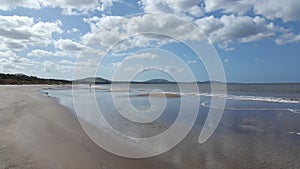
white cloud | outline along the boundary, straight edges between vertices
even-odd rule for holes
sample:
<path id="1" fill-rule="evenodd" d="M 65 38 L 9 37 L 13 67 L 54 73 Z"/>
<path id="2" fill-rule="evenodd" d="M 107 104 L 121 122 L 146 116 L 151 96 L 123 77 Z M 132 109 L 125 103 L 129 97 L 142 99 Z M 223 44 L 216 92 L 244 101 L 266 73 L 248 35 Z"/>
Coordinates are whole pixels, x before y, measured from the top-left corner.
<path id="1" fill-rule="evenodd" d="M 224 23 L 219 20 L 219 18 L 215 18 L 214 16 L 206 16 L 208 17 L 204 17 L 195 21 L 195 22 L 202 31 L 208 36 L 213 32 L 218 30 L 224 27 L 225 26 Z"/>
<path id="2" fill-rule="evenodd" d="M 296 35 L 292 33 L 283 33 L 282 35 L 278 37 L 275 41 L 276 44 L 281 45 L 282 45 L 290 43 L 300 42 L 300 34 Z"/>
<path id="3" fill-rule="evenodd" d="M 0 44 L 3 49 L 17 50 L 21 50 L 30 46 L 46 46 L 52 43 L 52 33 L 62 33 L 61 28 L 60 30 L 61 23 L 60 21 L 54 22 L 40 22 L 34 23 L 33 18 L 28 17 L 24 16 L 19 16 L 13 15 L 15 16 L 0 16 Z"/>
<path id="4" fill-rule="evenodd" d="M 181 73 L 185 71 L 185 68 L 184 67 L 172 66 L 167 66 L 162 69 L 162 70 L 166 72 L 171 74 L 173 72 L 177 72 Z"/>
<path id="5" fill-rule="evenodd" d="M 55 52 L 38 49 L 34 49 L 36 50 L 33 50 L 27 54 L 27 56 L 32 57 L 40 57 L 38 58 L 45 57 L 49 57 L 53 56 L 58 57 L 75 57 L 76 55 L 75 53 L 66 51 L 55 51 Z"/>
<path id="6" fill-rule="evenodd" d="M 49 68 L 54 67 L 57 65 L 53 62 L 51 61 L 50 61 L 46 60 L 48 61 L 45 61 L 41 64 L 46 67 L 51 67 Z"/>
<path id="7" fill-rule="evenodd" d="M 21 72 L 30 74 L 34 73 L 39 72 L 39 76 L 44 74 L 44 73 L 48 74 L 46 76 L 52 75 L 56 75 L 58 77 L 68 77 L 69 79 L 70 72 L 71 74 L 74 69 L 74 63 L 70 61 L 66 60 L 62 60 L 59 62 L 55 62 L 51 60 L 45 60 L 41 62 L 35 61 L 25 57 L 21 57 L 17 55 L 13 52 L 8 50 L 9 51 L 0 51 L 0 70 L 1 72 L 12 73 Z M 41 51 L 36 50 L 35 53 L 44 53 L 44 55 L 46 55 L 51 54 L 46 51 L 40 50 Z M 66 74 L 61 74 L 63 73 L 68 73 Z"/>
<path id="8" fill-rule="evenodd" d="M 137 53 L 139 54 L 134 54 L 127 57 L 126 56 L 126 60 L 130 60 L 141 59 L 154 59 L 159 57 L 161 57 L 157 55 L 152 53 Z"/>
<path id="9" fill-rule="evenodd" d="M 111 63 L 111 65 L 114 71 L 115 68 L 116 69 L 122 65 L 122 62 L 114 62 L 116 63 Z"/>
<path id="10" fill-rule="evenodd" d="M 20 7 L 34 9 L 39 9 L 43 7 L 50 7 L 54 8 L 58 7 L 63 9 L 63 14 L 70 15 L 87 14 L 88 12 L 97 11 L 104 11 L 111 7 L 114 4 L 112 3 L 118 1 L 116 0 L 12 0 L 8 1 L 9 0 L 1 2 L 0 7 L 1 10 L 8 10 L 13 9 L 17 7 Z"/>
<path id="11" fill-rule="evenodd" d="M 97 43 L 106 47 L 110 47 L 118 42 L 123 41 L 117 45 L 121 49 L 125 49 L 133 47 L 143 47 L 151 45 L 161 45 L 174 42 L 174 38 L 173 40 L 163 35 L 179 35 L 176 37 L 184 40 L 189 39 L 200 40 L 204 38 L 200 33 L 196 33 L 192 24 L 188 24 L 186 20 L 180 19 L 170 15 L 158 15 L 144 14 L 144 15 L 127 18 L 119 16 L 105 16 L 100 18 L 96 17 L 85 19 L 85 22 L 89 23 L 91 28 L 91 32 L 84 35 L 82 39 L 85 44 L 92 43 Z M 219 17 L 209 16 L 203 17 L 194 21 L 205 34 L 211 43 L 218 43 L 219 47 L 229 51 L 234 50 L 235 49 L 227 46 L 232 43 L 239 42 L 244 43 L 256 41 L 267 38 L 273 37 L 283 32 L 288 32 L 289 30 L 277 26 L 269 20 L 262 16 L 243 16 L 247 11 L 255 9 L 259 2 L 242 0 L 241 1 L 221 0 L 215 1 L 205 0 L 205 10 L 210 11 L 221 9 L 227 6 L 227 5 L 232 7 L 226 9 L 228 13 L 233 12 L 241 14 L 237 15 L 230 14 Z M 182 8 L 185 9 L 184 5 L 178 2 L 168 1 L 150 1 L 144 0 L 140 2 L 144 7 L 145 11 L 149 10 L 148 12 L 162 9 L 168 7 L 169 13 L 175 13 L 171 10 Z M 185 4 L 190 7 L 194 5 L 200 6 L 201 2 L 197 1 Z M 161 35 L 155 34 L 154 36 L 151 32 L 160 33 Z M 129 35 L 134 35 L 134 38 L 128 38 Z M 161 3 L 166 6 L 157 7 Z M 158 42 L 158 38 L 160 43 L 153 43 L 153 41 Z M 140 34 L 140 38 L 136 35 Z M 122 39 L 127 38 L 125 41 Z M 114 50 L 120 50 L 115 48 Z"/>
<path id="12" fill-rule="evenodd" d="M 142 5 L 145 12 L 150 13 L 156 12 L 163 13 L 169 13 L 182 16 L 186 15 L 186 14 L 194 16 L 202 16 L 203 14 L 203 12 L 201 8 L 200 7 L 200 2 L 203 0 L 188 0 L 190 1 L 182 0 L 141 0 L 140 2 Z"/>
<path id="13" fill-rule="evenodd" d="M 66 60 L 62 60 L 58 63 L 65 65 L 74 65 L 74 63 L 70 61 Z"/>
<path id="14" fill-rule="evenodd" d="M 1 1 L 0 5 L 0 9 L 3 10 L 9 10 L 17 7 L 21 7 L 33 9 L 39 9 L 41 8 L 39 0 L 5 0 Z"/>
<path id="15" fill-rule="evenodd" d="M 221 9 L 225 12 L 228 13 L 238 13 L 242 14 L 246 12 L 250 9 L 252 8 L 253 4 L 256 0 L 219 0 L 204 0 L 205 7 L 205 11 L 208 12 L 212 12 Z"/>
<path id="16" fill-rule="evenodd" d="M 230 41 L 223 41 L 225 42 L 220 42 L 218 45 L 219 48 L 224 50 L 227 51 L 234 51 L 235 49 L 236 48 L 229 47 Z"/>
<path id="17" fill-rule="evenodd" d="M 58 62 L 54 62 L 50 60 L 45 60 L 45 61 L 38 65 L 37 69 L 40 70 L 41 70 L 45 73 L 53 75 L 58 75 L 62 77 L 66 77 L 70 78 L 71 73 L 73 72 L 75 67 L 73 62 L 66 60 L 62 60 Z M 49 76 L 48 74 L 47 76 Z"/>
<path id="18" fill-rule="evenodd" d="M 152 41 L 158 41 L 162 44 L 173 42 L 175 41 L 167 36 L 173 35 L 177 38 L 185 40 L 189 39 L 202 40 L 203 36 L 198 32 L 197 34 L 195 27 L 186 21 L 167 14 L 163 15 L 156 15 L 146 14 L 141 16 L 137 16 L 130 18 L 126 18 L 118 16 L 105 16 L 101 18 L 95 17 L 89 19 L 85 19 L 86 22 L 90 24 L 92 31 L 84 35 L 82 38 L 85 44 L 94 43 L 100 44 L 105 47 L 110 47 L 118 42 L 123 41 L 117 45 L 120 49 L 124 49 L 135 47 L 143 47 L 155 44 L 159 44 Z M 213 16 L 209 16 L 198 19 L 194 22 L 198 25 L 199 29 L 206 35 L 211 43 L 217 43 L 220 48 L 230 51 L 235 49 L 227 46 L 232 43 L 239 42 L 244 43 L 256 41 L 266 38 L 272 37 L 283 32 L 288 32 L 288 30 L 275 25 L 265 18 L 258 16 L 253 17 L 247 16 L 224 15 L 219 18 Z M 128 38 L 129 35 L 135 35 L 134 38 Z M 115 46 L 113 50 L 119 50 Z M 156 34 L 151 34 L 152 31 Z"/>
<path id="19" fill-rule="evenodd" d="M 266 0 L 262 1 L 257 1 L 255 5 L 254 6 L 254 13 L 262 15 L 269 19 L 281 18 L 283 21 L 288 22 L 286 21 L 300 20 L 300 1 L 298 0 Z"/>
<path id="20" fill-rule="evenodd" d="M 170 15 L 145 14 L 145 15 L 128 18 L 112 16 L 105 16 L 101 18 L 95 17 L 89 19 L 85 19 L 86 22 L 90 24 L 92 31 L 84 35 L 82 39 L 85 44 L 91 44 L 96 43 L 106 47 L 110 47 L 118 42 L 123 41 L 116 45 L 121 49 L 125 49 L 135 47 L 143 47 L 153 45 L 160 45 L 173 42 L 175 40 L 167 36 L 171 35 L 175 35 L 177 38 L 185 40 L 190 39 L 202 41 L 204 36 L 196 30 L 194 26 L 186 21 L 187 20 L 180 19 Z M 257 16 L 255 17 L 228 15 L 224 15 L 219 18 L 213 16 L 209 16 L 198 19 L 194 22 L 198 25 L 199 29 L 206 35 L 211 43 L 218 43 L 219 47 L 228 51 L 235 50 L 232 48 L 228 47 L 229 43 L 238 42 L 244 43 L 256 41 L 274 36 L 279 32 L 281 32 L 280 27 L 276 26 L 271 22 L 262 17 Z M 128 38 L 129 35 L 134 35 L 134 38 Z M 113 50 L 119 50 L 115 46 Z M 126 41 L 122 40 L 127 37 Z M 151 34 L 152 32 L 156 34 Z"/>
<path id="21" fill-rule="evenodd" d="M 300 1 L 298 0 L 243 0 L 237 0 L 239 1 L 231 0 L 206 0 L 204 1 L 205 5 L 205 11 L 207 12 L 211 12 L 222 9 L 225 13 L 233 13 L 244 14 L 248 11 L 253 11 L 255 14 L 262 15 L 262 16 L 272 20 L 276 18 L 282 19 L 283 21 L 288 22 L 286 21 L 300 20 Z"/>
<path id="22" fill-rule="evenodd" d="M 0 58 L 15 58 L 18 56 L 13 52 L 8 50 L 6 51 L 0 51 Z"/>
<path id="23" fill-rule="evenodd" d="M 75 28 L 71 28 L 73 29 L 67 31 L 67 33 L 75 33 L 79 32 L 79 29 Z"/>
<path id="24" fill-rule="evenodd" d="M 199 39 L 200 36 L 195 32 L 195 28 L 192 24 L 187 22 L 187 21 L 180 18 L 175 17 L 171 15 L 165 14 L 167 15 L 157 15 L 145 14 L 147 15 L 139 16 L 131 18 L 126 26 L 126 28 L 129 34 L 144 33 L 149 33 L 153 32 L 162 34 L 160 35 L 155 35 L 155 37 L 158 37 L 163 39 L 164 36 L 170 36 L 168 35 L 179 36 L 176 38 L 187 39 Z M 192 36 L 190 35 L 194 32 L 196 33 Z"/>
<path id="25" fill-rule="evenodd" d="M 69 39 L 60 39 L 58 40 L 57 40 L 53 42 L 55 47 L 55 48 L 65 51 L 81 51 L 84 47 L 84 46 L 80 44 Z"/>
<path id="26" fill-rule="evenodd" d="M 103 46 L 110 46 L 121 40 L 124 36 L 125 35 L 120 33 L 121 29 L 120 25 L 124 19 L 125 20 L 127 19 L 126 18 L 119 16 L 104 16 L 100 18 L 98 17 L 94 17 L 87 19 L 85 17 L 84 21 L 90 25 L 91 31 L 83 36 L 82 35 L 82 40 L 84 44 L 90 44 L 95 43 L 99 44 L 99 43 Z"/>
<path id="27" fill-rule="evenodd" d="M 37 49 L 36 50 L 32 50 L 31 52 L 27 54 L 27 56 L 34 57 L 41 57 L 52 56 L 53 54 L 53 52 L 43 50 Z"/>
<path id="28" fill-rule="evenodd" d="M 122 48 L 125 49 L 131 47 L 143 47 L 149 45 L 150 41 L 159 45 L 160 45 L 174 41 L 172 38 L 177 38 L 182 40 L 193 39 L 201 40 L 203 37 L 201 33 L 196 31 L 195 26 L 185 20 L 166 14 L 147 14 L 140 16 L 136 16 L 129 18 L 110 16 L 105 16 L 101 18 L 95 17 L 89 19 L 85 19 L 86 22 L 90 24 L 91 32 L 87 33 L 82 37 L 82 41 L 86 44 L 91 44 L 95 43 L 103 46 L 110 47 L 118 42 L 122 42 Z M 134 36 L 134 38 L 130 38 L 130 36 Z M 127 40 L 125 41 L 121 41 L 125 39 Z"/>
<path id="29" fill-rule="evenodd" d="M 274 36 L 283 32 L 285 34 L 276 39 L 276 44 L 283 44 L 297 42 L 299 37 L 296 35 L 292 39 L 292 33 L 285 33 L 291 31 L 289 30 L 282 31 L 280 27 L 270 22 L 275 19 L 282 19 L 284 22 L 300 20 L 300 0 L 263 0 L 265 1 L 257 0 L 203 0 L 205 1 L 197 0 L 189 1 L 188 3 L 185 1 L 159 0 L 155 1 L 149 0 L 141 0 L 140 2 L 145 12 L 158 12 L 169 13 L 177 15 L 190 17 L 192 9 L 196 8 L 207 13 L 218 11 L 227 15 L 221 15 L 219 19 L 212 16 L 200 18 L 196 21 L 201 28 L 209 37 L 211 42 L 222 42 L 221 47 L 227 50 L 231 50 L 234 48 L 228 48 L 228 44 L 232 42 L 250 42 Z M 245 16 L 249 12 L 253 12 L 255 16 Z M 194 14 L 192 20 L 196 18 Z M 147 26 L 151 29 L 153 28 Z M 236 14 L 238 15 L 231 15 Z"/>
<path id="30" fill-rule="evenodd" d="M 103 46 L 110 46 L 118 42 L 122 39 L 122 35 L 119 32 L 118 28 L 116 27 L 114 28 L 109 29 L 111 30 L 101 30 L 94 32 L 88 33 L 83 36 L 83 39 L 84 43 L 93 43 L 97 42 L 101 44 Z"/>
<path id="31" fill-rule="evenodd" d="M 235 40 L 241 42 L 249 42 L 258 40 L 275 35 L 275 27 L 273 23 L 269 23 L 263 18 L 257 16 L 253 18 L 246 16 L 223 15 L 221 18 L 217 18 L 210 16 L 199 19 L 195 21 L 200 28 L 208 37 L 211 42 L 224 42 L 228 43 Z"/>
<path id="32" fill-rule="evenodd" d="M 38 62 L 32 61 L 30 59 L 23 57 L 18 56 L 13 52 L 9 50 L 5 51 L 0 51 L 0 71 L 3 72 L 14 73 L 18 71 L 22 71 L 35 65 L 39 63 Z"/>
<path id="33" fill-rule="evenodd" d="M 196 17 L 203 16 L 203 12 L 211 12 L 219 10 L 222 10 L 226 13 L 236 13 L 240 15 L 244 15 L 248 11 L 253 11 L 256 15 L 261 15 L 269 19 L 281 18 L 285 21 L 300 20 L 300 1 L 298 0 L 251 0 L 188 0 L 190 1 L 182 0 L 140 0 L 139 3 L 142 7 L 145 12 L 149 13 L 156 12 L 174 14 L 180 16 Z M 33 9 L 41 9 L 42 7 L 46 7 L 59 8 L 63 9 L 63 13 L 67 15 L 88 14 L 89 12 L 98 11 L 102 12 L 108 9 L 114 5 L 112 4 L 121 0 L 14 0 L 8 1 L 9 0 L 1 2 L 0 7 L 1 10 L 9 10 L 18 7 L 28 8 Z"/>

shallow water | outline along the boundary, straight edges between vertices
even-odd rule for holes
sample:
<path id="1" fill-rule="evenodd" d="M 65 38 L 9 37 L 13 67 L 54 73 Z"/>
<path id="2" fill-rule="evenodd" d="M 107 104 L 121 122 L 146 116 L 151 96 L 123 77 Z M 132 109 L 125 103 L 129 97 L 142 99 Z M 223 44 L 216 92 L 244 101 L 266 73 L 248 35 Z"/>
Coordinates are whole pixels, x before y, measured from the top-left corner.
<path id="1" fill-rule="evenodd" d="M 113 129 L 124 135 L 132 137 L 143 138 L 154 136 L 165 131 L 173 124 L 177 117 L 180 109 L 180 103 L 186 99 L 190 101 L 196 97 L 200 99 L 200 106 L 197 118 L 191 132 L 180 144 L 170 151 L 156 158 L 166 158 L 181 168 L 300 168 L 300 92 L 300 84 L 228 84 L 228 95 L 218 95 L 218 93 L 210 93 L 210 84 L 199 84 L 199 91 L 195 93 L 187 92 L 181 92 L 176 84 L 154 84 L 150 85 L 136 84 L 132 84 L 129 90 L 120 85 L 112 90 L 110 85 L 100 85 L 94 86 L 92 92 L 84 86 L 75 88 L 76 92 L 72 94 L 72 89 L 56 90 L 45 90 L 49 96 L 55 97 L 59 99 L 60 103 L 74 110 L 72 95 L 81 101 L 76 105 L 83 108 L 78 115 L 97 127 L 101 130 L 107 130 L 106 126 L 98 119 L 93 116 L 100 111 Z M 211 96 L 222 98 L 226 98 L 226 104 L 221 122 L 213 135 L 203 144 L 198 144 L 198 138 L 208 114 L 209 109 L 219 109 L 220 107 L 211 106 Z M 128 97 L 135 109 L 144 112 L 150 111 L 141 115 L 155 121 L 143 124 L 130 121 L 119 114 L 119 111 L 126 111 L 130 110 L 127 104 L 123 104 Z M 149 99 L 154 103 L 160 104 L 165 101 L 166 104 L 161 115 L 157 118 L 153 115 L 155 111 L 159 111 L 160 106 L 151 105 Z M 114 95 L 119 104 L 113 102 L 112 94 Z M 97 107 L 91 104 L 93 100 L 97 102 Z"/>

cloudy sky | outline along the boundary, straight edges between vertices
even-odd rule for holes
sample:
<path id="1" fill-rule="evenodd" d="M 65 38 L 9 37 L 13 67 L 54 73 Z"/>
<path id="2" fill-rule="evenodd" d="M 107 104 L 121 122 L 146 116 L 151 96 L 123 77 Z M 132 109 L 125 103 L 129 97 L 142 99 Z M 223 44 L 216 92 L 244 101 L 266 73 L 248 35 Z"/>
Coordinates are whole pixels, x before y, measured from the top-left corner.
<path id="1" fill-rule="evenodd" d="M 80 67 L 81 76 L 89 76 L 96 72 L 96 75 L 110 79 L 116 70 L 126 75 L 137 71 L 136 79 L 141 80 L 153 78 L 171 78 L 169 74 L 187 73 L 187 67 L 192 71 L 197 80 L 204 81 L 209 79 L 204 63 L 181 41 L 188 40 L 201 41 L 205 38 L 209 44 L 213 45 L 224 67 L 227 81 L 232 82 L 300 82 L 300 0 L 176 0 L 142 0 L 138 1 L 118 0 L 1 0 L 0 7 L 0 73 L 22 73 L 47 78 L 57 78 L 72 79 L 76 67 Z"/>

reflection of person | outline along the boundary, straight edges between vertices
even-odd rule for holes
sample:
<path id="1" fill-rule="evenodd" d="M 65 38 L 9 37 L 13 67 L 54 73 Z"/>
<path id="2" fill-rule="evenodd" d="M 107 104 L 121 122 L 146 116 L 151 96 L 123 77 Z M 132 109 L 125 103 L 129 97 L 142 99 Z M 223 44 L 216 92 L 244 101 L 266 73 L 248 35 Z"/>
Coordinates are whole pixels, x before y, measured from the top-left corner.
<path id="1" fill-rule="evenodd" d="M 90 87 L 90 91 L 91 93 L 91 88 L 92 84 L 90 82 L 89 87 Z"/>

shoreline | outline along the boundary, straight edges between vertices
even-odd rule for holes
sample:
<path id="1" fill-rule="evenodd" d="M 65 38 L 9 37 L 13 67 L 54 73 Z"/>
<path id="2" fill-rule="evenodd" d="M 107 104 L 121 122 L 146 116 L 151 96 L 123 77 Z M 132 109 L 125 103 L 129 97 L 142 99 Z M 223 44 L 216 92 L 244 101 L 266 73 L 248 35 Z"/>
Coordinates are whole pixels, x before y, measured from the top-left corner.
<path id="1" fill-rule="evenodd" d="M 80 142 L 87 142 L 87 140 L 83 138 L 83 133 L 80 133 L 80 127 L 76 122 L 75 116 L 66 108 L 62 106 L 53 98 L 48 98 L 43 95 L 40 90 L 46 86 L 13 86 L 5 87 L 7 91 L 3 91 L 3 87 L 1 86 L 1 93 L 11 97 L 9 105 L 12 105 L 11 112 L 14 116 L 7 119 L 11 122 L 7 126 L 11 128 L 10 132 L 1 130 L 0 133 L 7 132 L 6 143 L 3 144 L 3 138 L 1 142 L 5 148 L 1 153 L 1 164 L 0 168 L 7 168 L 11 167 L 22 168 L 99 168 L 99 164 L 88 154 L 88 150 L 83 147 Z M 1 110 L 1 116 L 3 111 L 7 111 L 7 107 Z M 18 101 L 16 102 L 12 101 L 18 96 Z M 6 127 L 1 124 L 1 128 Z M 9 90 L 14 90 L 13 92 Z"/>
<path id="2" fill-rule="evenodd" d="M 81 127 L 75 114 L 65 107 L 59 104 L 55 98 L 47 97 L 42 94 L 41 89 L 54 86 L 24 86 L 0 86 L 0 90 L 1 94 L 7 97 L 1 98 L 0 113 L 0 132 L 1 136 L 0 141 L 0 168 L 29 168 L 27 169 L 40 168 L 71 169 L 84 168 L 89 169 L 100 168 L 157 168 L 161 167 L 166 168 L 177 168 L 157 158 L 139 159 L 130 159 L 119 157 L 103 150 L 92 141 L 85 133 Z"/>
<path id="3" fill-rule="evenodd" d="M 205 113 L 202 113 L 193 129 L 181 143 L 171 150 L 161 155 L 155 157 L 142 159 L 132 159 L 120 157 L 112 154 L 104 150 L 94 143 L 86 134 L 81 127 L 76 115 L 68 108 L 60 104 L 58 99 L 45 96 L 40 90 L 44 88 L 52 88 L 56 87 L 44 85 L 38 86 L 33 85 L 27 86 L 0 86 L 0 165 L 0 169 L 14 168 L 35 169 L 79 169 L 83 168 L 90 169 L 151 169 L 162 168 L 166 169 L 187 168 L 195 169 L 202 168 L 210 169 L 213 168 L 229 168 L 233 169 L 246 168 L 283 168 L 292 169 L 300 167 L 298 162 L 300 158 L 299 153 L 300 149 L 299 144 L 299 123 L 300 115 L 281 110 L 255 111 L 246 111 L 226 110 L 220 123 L 216 131 L 207 142 L 200 144 L 197 141 L 199 134 L 197 127 L 201 127 L 205 114 L 206 107 L 202 107 Z M 111 140 L 108 136 L 102 139 Z M 117 144 L 112 141 L 111 144 Z"/>

